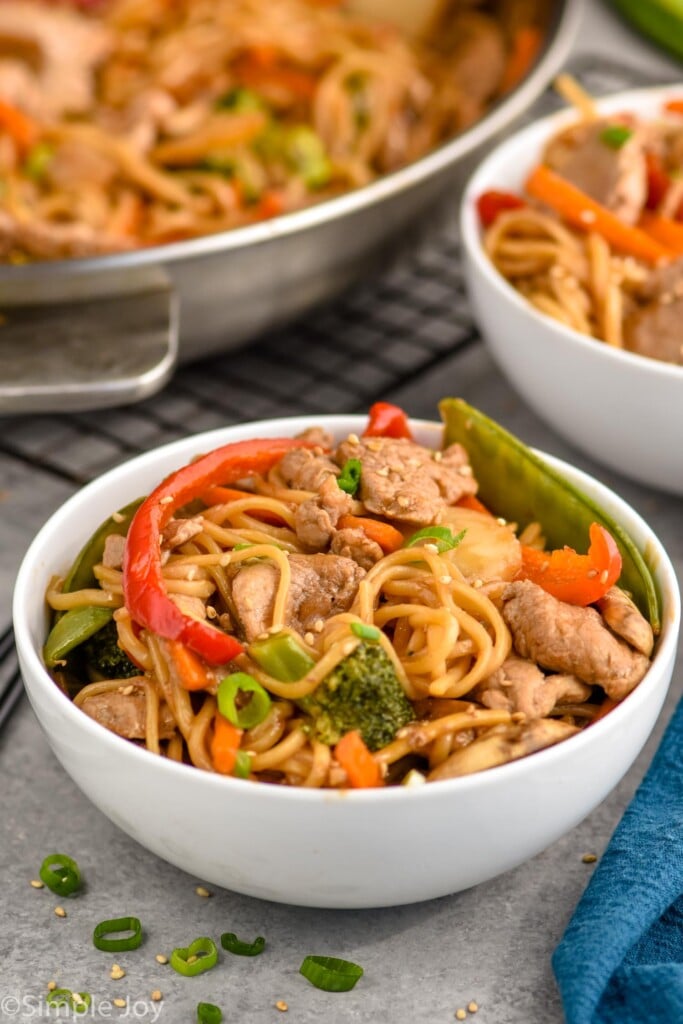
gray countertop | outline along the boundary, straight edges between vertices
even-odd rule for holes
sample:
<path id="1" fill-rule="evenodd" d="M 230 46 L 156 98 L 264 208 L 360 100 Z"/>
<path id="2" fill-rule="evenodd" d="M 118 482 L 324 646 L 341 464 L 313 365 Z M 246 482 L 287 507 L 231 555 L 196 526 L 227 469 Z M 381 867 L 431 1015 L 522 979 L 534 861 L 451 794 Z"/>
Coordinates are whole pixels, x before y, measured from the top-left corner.
<path id="1" fill-rule="evenodd" d="M 585 853 L 600 855 L 645 771 L 683 687 L 683 669 L 679 659 L 667 705 L 648 744 L 620 785 L 586 820 L 550 848 L 512 872 L 463 893 L 411 907 L 373 911 L 320 911 L 270 904 L 217 889 L 208 900 L 194 893 L 201 882 L 161 861 L 124 835 L 87 801 L 54 759 L 24 699 L 0 736 L 0 862 L 3 920 L 0 932 L 0 1020 L 50 1019 L 43 1001 L 48 981 L 93 993 L 93 1009 L 85 1018 L 191 1023 L 198 1000 L 221 1004 L 227 1023 L 258 1024 L 283 1020 L 304 1024 L 321 1021 L 367 1024 L 438 1024 L 455 1020 L 455 1011 L 475 1000 L 477 1024 L 561 1024 L 563 1017 L 549 958 L 594 868 L 581 859 Z M 459 280 L 445 286 L 426 256 L 420 266 L 422 304 L 420 315 L 400 296 L 404 281 L 399 270 L 385 289 L 394 318 L 391 350 L 363 374 L 363 395 L 340 386 L 346 371 L 341 343 L 325 348 L 325 389 L 311 402 L 298 387 L 294 360 L 277 401 L 252 409 L 254 415 L 358 409 L 379 394 L 403 405 L 413 415 L 432 417 L 443 394 L 462 394 L 530 443 L 572 461 L 613 487 L 645 517 L 665 543 L 680 577 L 683 573 L 682 501 L 638 487 L 584 458 L 537 420 L 501 377 L 471 327 Z M 21 558 L 36 529 L 81 482 L 134 452 L 179 435 L 239 418 L 239 400 L 230 406 L 230 379 L 255 380 L 267 368 L 274 349 L 268 343 L 230 357 L 229 370 L 220 380 L 221 362 L 184 370 L 165 395 L 135 410 L 103 412 L 94 417 L 40 417 L 0 421 L 0 628 L 9 623 L 12 583 Z M 234 958 L 199 979 L 184 979 L 154 959 L 198 935 L 217 935 L 224 931 L 268 937 L 267 953 L 253 960 Z M 603 54 L 671 79 L 676 71 L 666 58 L 638 40 L 603 7 L 589 3 L 576 52 Z M 361 962 L 366 974 L 352 993 L 332 995 L 316 991 L 296 973 L 302 957 L 314 951 Z M 88 881 L 84 894 L 66 901 L 30 887 L 43 857 L 56 849 L 76 856 Z M 122 913 L 136 913 L 145 923 L 147 939 L 139 951 L 112 957 L 94 951 L 90 937 L 95 922 Z M 318 316 L 306 329 L 313 359 L 316 341 L 334 330 L 335 310 Z M 116 982 L 109 978 L 111 959 L 117 959 L 127 974 Z M 368 291 L 356 299 L 355 313 L 373 299 Z M 66 919 L 53 914 L 59 901 L 67 907 Z M 279 999 L 289 1004 L 286 1014 L 275 1007 Z M 156 988 L 164 994 L 161 1003 L 150 998 Z M 124 1008 L 113 1007 L 113 998 L 124 999 Z M 359 345 L 373 344 L 371 331 Z M 456 303 L 450 315 L 450 286 Z"/>

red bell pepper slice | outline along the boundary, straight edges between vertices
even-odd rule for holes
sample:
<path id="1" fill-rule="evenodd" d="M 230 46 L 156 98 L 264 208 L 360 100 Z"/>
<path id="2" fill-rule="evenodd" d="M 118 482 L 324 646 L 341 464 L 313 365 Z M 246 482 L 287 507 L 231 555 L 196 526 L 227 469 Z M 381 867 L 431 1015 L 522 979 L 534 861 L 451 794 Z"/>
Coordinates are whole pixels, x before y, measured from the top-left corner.
<path id="1" fill-rule="evenodd" d="M 671 180 L 659 156 L 652 152 L 646 152 L 645 156 L 646 164 L 647 189 L 646 206 L 647 210 L 657 210 L 664 199 L 671 184 Z"/>
<path id="2" fill-rule="evenodd" d="M 144 501 L 136 513 L 129 529 L 124 553 L 123 588 L 125 604 L 135 622 L 167 639 L 180 641 L 211 664 L 226 664 L 243 651 L 242 645 L 232 636 L 207 623 L 186 616 L 167 595 L 163 580 L 160 545 L 161 533 L 177 509 L 198 497 L 209 487 L 235 483 L 252 474 L 267 472 L 289 449 L 306 446 L 300 439 L 277 438 L 242 441 L 226 445 L 211 452 L 170 475 Z"/>
<path id="3" fill-rule="evenodd" d="M 582 555 L 568 547 L 550 552 L 545 552 L 522 545 L 522 567 L 516 578 L 530 580 L 558 599 L 571 604 L 586 606 L 595 602 L 615 584 L 621 574 L 622 560 L 618 546 L 609 532 L 597 523 L 592 523 L 589 530 L 590 544 L 587 555 Z"/>
<path id="4" fill-rule="evenodd" d="M 497 190 L 490 190 L 481 194 L 476 201 L 477 210 L 481 224 L 485 228 L 490 227 L 501 213 L 512 210 L 523 208 L 527 205 L 523 199 L 513 193 Z"/>
<path id="5" fill-rule="evenodd" d="M 413 435 L 409 425 L 408 418 L 405 412 L 397 406 L 386 402 L 376 402 L 370 407 L 368 423 L 363 433 L 364 437 L 404 438 L 413 440 Z"/>

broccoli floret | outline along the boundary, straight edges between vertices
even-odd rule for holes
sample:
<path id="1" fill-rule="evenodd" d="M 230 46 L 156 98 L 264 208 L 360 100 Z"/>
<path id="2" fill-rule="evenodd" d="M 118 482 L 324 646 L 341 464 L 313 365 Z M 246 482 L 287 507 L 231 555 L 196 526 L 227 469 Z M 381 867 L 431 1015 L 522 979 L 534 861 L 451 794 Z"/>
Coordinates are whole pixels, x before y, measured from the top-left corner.
<path id="1" fill-rule="evenodd" d="M 312 694 L 300 702 L 311 718 L 311 731 L 323 742 L 333 746 L 347 731 L 358 730 L 368 748 L 374 752 L 391 742 L 397 731 L 414 717 L 413 710 L 398 679 L 392 662 L 379 643 L 362 642 L 323 680 Z"/>
<path id="2" fill-rule="evenodd" d="M 87 669 L 101 678 L 108 679 L 128 678 L 140 674 L 140 670 L 128 657 L 118 645 L 118 634 L 115 621 L 111 620 L 80 646 L 80 651 Z"/>

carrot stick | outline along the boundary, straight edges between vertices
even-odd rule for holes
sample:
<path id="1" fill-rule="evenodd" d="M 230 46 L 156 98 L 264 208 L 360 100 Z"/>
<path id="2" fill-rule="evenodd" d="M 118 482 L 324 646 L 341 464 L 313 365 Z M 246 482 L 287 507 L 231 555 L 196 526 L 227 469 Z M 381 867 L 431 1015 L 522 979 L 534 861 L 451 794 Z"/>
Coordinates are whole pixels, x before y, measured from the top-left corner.
<path id="1" fill-rule="evenodd" d="M 455 504 L 455 507 L 465 508 L 468 509 L 492 516 L 493 514 L 475 495 L 467 494 L 462 496 Z"/>
<path id="2" fill-rule="evenodd" d="M 339 529 L 361 529 L 369 539 L 375 541 L 383 550 L 387 554 L 397 550 L 402 546 L 404 539 L 403 535 L 397 528 L 378 520 L 346 514 L 340 517 L 338 524 Z"/>
<path id="3" fill-rule="evenodd" d="M 535 26 L 523 26 L 518 29 L 514 36 L 509 56 L 500 83 L 500 92 L 507 92 L 516 86 L 525 76 L 532 65 L 538 53 L 543 38 L 541 33 Z"/>
<path id="4" fill-rule="evenodd" d="M 382 786 L 382 778 L 379 766 L 364 742 L 358 731 L 353 731 L 344 735 L 335 746 L 334 751 L 335 757 L 346 773 L 351 788 L 369 788 Z"/>
<path id="5" fill-rule="evenodd" d="M 663 105 L 663 110 L 667 112 L 679 114 L 683 114 L 683 99 L 673 99 L 665 102 Z"/>
<path id="6" fill-rule="evenodd" d="M 37 124 L 20 110 L 1 100 L 0 101 L 0 127 L 5 129 L 22 151 L 30 149 L 37 140 L 39 133 Z"/>
<path id="7" fill-rule="evenodd" d="M 669 249 L 679 256 L 683 256 L 683 224 L 663 216 L 651 213 L 644 213 L 640 221 L 640 228 L 657 242 Z"/>
<path id="8" fill-rule="evenodd" d="M 242 731 L 229 722 L 222 714 L 216 713 L 214 724 L 214 730 L 210 745 L 213 766 L 216 772 L 223 774 L 232 774 L 234 770 L 242 736 Z"/>
<path id="9" fill-rule="evenodd" d="M 212 682 L 202 662 L 196 654 L 181 642 L 176 640 L 168 640 L 167 645 L 171 660 L 179 681 L 183 688 L 189 691 L 195 691 L 204 690 L 210 687 Z"/>
<path id="10" fill-rule="evenodd" d="M 204 491 L 199 497 L 209 507 L 222 504 L 228 504 L 232 502 L 249 498 L 255 496 L 249 492 L 223 486 L 212 486 Z M 274 525 L 283 525 L 283 519 L 275 513 L 265 509 L 255 509 L 248 513 L 260 521 Z"/>
<path id="11" fill-rule="evenodd" d="M 595 231 L 617 250 L 652 264 L 672 259 L 675 254 L 643 231 L 624 223 L 609 210 L 542 163 L 534 169 L 527 180 L 525 187 L 528 194 L 551 208 L 572 226 L 584 231 Z"/>

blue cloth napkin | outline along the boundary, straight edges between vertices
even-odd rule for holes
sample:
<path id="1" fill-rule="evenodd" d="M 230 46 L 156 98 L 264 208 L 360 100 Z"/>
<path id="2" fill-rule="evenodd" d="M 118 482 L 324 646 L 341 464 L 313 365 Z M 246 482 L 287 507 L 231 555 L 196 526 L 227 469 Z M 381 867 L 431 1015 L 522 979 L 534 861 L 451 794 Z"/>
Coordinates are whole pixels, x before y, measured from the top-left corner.
<path id="1" fill-rule="evenodd" d="M 626 811 L 553 956 L 553 967 L 562 998 L 567 1024 L 683 1024 L 683 704 L 681 700 L 647 774 Z"/>

